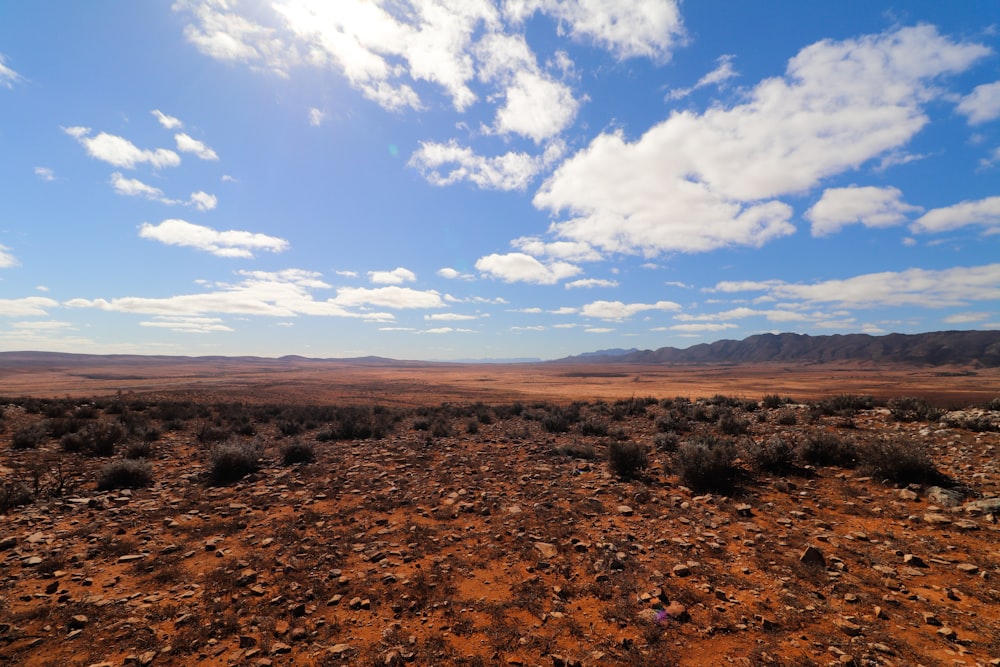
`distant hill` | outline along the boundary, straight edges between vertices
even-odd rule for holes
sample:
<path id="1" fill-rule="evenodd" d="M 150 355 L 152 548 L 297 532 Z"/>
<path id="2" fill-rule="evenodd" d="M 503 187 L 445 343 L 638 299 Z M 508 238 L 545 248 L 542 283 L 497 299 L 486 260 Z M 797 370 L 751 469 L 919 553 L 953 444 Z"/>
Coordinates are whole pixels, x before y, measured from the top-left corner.
<path id="1" fill-rule="evenodd" d="M 1000 367 L 1000 331 L 944 331 L 918 334 L 891 334 L 880 336 L 857 334 L 812 336 L 792 333 L 754 335 L 742 340 L 723 340 L 682 349 L 670 347 L 619 354 L 588 353 L 557 360 L 561 362 L 675 364 L 795 362 L 800 363 L 825 363 L 843 361 L 862 361 L 936 366 L 943 365 L 976 365 L 984 367 Z"/>

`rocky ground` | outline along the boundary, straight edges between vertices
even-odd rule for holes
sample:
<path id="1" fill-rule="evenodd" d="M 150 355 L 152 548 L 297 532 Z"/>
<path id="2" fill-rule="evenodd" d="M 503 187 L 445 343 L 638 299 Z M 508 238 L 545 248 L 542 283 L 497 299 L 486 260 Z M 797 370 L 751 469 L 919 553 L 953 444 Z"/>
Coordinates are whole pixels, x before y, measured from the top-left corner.
<path id="1" fill-rule="evenodd" d="M 839 396 L 808 405 L 773 396 L 756 398 L 643 399 L 567 404 L 449 405 L 400 410 L 176 401 L 136 395 L 86 399 L 4 399 L 0 452 L 0 662 L 15 665 L 911 665 L 1000 665 L 1000 432 L 1000 406 L 942 414 L 921 401 L 876 403 L 862 396 Z"/>

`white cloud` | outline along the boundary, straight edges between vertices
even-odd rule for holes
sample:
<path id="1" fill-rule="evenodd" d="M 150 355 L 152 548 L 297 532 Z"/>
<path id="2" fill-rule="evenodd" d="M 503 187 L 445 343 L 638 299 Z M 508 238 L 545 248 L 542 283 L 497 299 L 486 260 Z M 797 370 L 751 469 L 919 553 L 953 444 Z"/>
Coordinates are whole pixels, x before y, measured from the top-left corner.
<path id="1" fill-rule="evenodd" d="M 159 110 L 152 110 L 151 113 L 163 127 L 169 130 L 176 129 L 183 127 L 183 123 L 178 118 L 165 114 Z"/>
<path id="2" fill-rule="evenodd" d="M 582 271 L 579 267 L 569 263 L 556 261 L 546 264 L 531 256 L 523 253 L 489 254 L 476 261 L 475 268 L 483 273 L 507 282 L 524 282 L 547 285 L 554 284 L 564 279 L 577 275 Z"/>
<path id="3" fill-rule="evenodd" d="M 0 298 L 0 316 L 12 317 L 43 316 L 48 315 L 46 308 L 54 308 L 59 305 L 57 301 L 44 297 L 26 297 L 17 299 L 6 299 Z"/>
<path id="4" fill-rule="evenodd" d="M 222 257 L 252 258 L 255 251 L 282 252 L 290 246 L 287 240 L 262 234 L 235 230 L 219 231 L 209 227 L 194 224 L 178 219 L 168 219 L 156 226 L 146 222 L 140 227 L 139 236 L 169 245 L 192 247 Z"/>
<path id="5" fill-rule="evenodd" d="M 209 317 L 177 316 L 157 316 L 151 321 L 141 321 L 138 326 L 154 328 L 163 328 L 182 333 L 204 333 L 231 332 L 235 330 L 223 323 L 222 319 Z"/>
<path id="6" fill-rule="evenodd" d="M 96 299 L 74 298 L 63 305 L 73 308 L 92 308 L 105 311 L 173 317 L 215 316 L 224 314 L 250 316 L 264 316 L 285 318 L 304 315 L 349 317 L 375 321 L 392 321 L 392 314 L 377 312 L 355 312 L 331 299 L 317 302 L 310 290 L 330 288 L 320 278 L 318 273 L 295 269 L 288 269 L 279 272 L 240 271 L 241 281 L 235 284 L 220 283 L 212 286 L 211 290 L 203 293 L 178 295 L 160 298 L 124 297 L 109 300 L 101 298 Z"/>
<path id="7" fill-rule="evenodd" d="M 811 284 L 792 284 L 779 281 L 769 281 L 765 283 L 745 283 L 766 291 L 774 298 L 815 303 L 834 303 L 849 307 L 903 306 L 935 307 L 958 306 L 974 301 L 1000 301 L 1000 263 L 980 266 L 933 270 L 915 268 L 897 272 L 884 272 L 865 274 L 841 280 L 829 280 Z M 726 291 L 721 282 L 716 288 Z"/>
<path id="8" fill-rule="evenodd" d="M 189 204 L 194 206 L 200 211 L 208 211 L 216 208 L 218 201 L 216 196 L 202 191 L 198 191 L 190 194 Z"/>
<path id="9" fill-rule="evenodd" d="M 523 237 L 512 240 L 511 244 L 514 248 L 537 257 L 543 256 L 570 261 L 596 261 L 601 259 L 601 255 L 589 243 L 578 241 L 564 241 L 546 242 L 537 237 Z"/>
<path id="10" fill-rule="evenodd" d="M 419 171 L 431 184 L 443 186 L 465 181 L 471 182 L 483 189 L 504 190 L 524 190 L 547 164 L 544 156 L 533 155 L 523 152 L 510 152 L 494 157 L 478 156 L 471 148 L 459 145 L 454 139 L 446 143 L 420 142 L 420 146 L 413 154 L 407 164 Z"/>
<path id="11" fill-rule="evenodd" d="M 536 11 L 544 12 L 567 26 L 571 35 L 578 39 L 589 41 L 609 50 L 621 59 L 643 56 L 665 61 L 670 57 L 672 49 L 684 41 L 685 34 L 678 4 L 672 0 L 508 0 L 505 10 L 514 20 L 524 20 Z"/>
<path id="12" fill-rule="evenodd" d="M 615 328 L 601 327 L 590 327 L 582 329 L 585 333 L 593 333 L 597 334 L 604 333 L 609 333 L 615 331 Z"/>
<path id="13" fill-rule="evenodd" d="M 729 323 L 714 324 L 710 323 L 691 323 L 687 324 L 673 325 L 666 329 L 686 333 L 698 333 L 717 332 L 737 328 L 737 325 Z"/>
<path id="14" fill-rule="evenodd" d="M 472 280 L 476 277 L 466 273 L 462 273 L 455 269 L 450 267 L 445 267 L 438 270 L 435 274 L 440 277 L 451 280 L 457 279 L 466 280 Z"/>
<path id="15" fill-rule="evenodd" d="M 215 151 L 199 140 L 195 139 L 184 133 L 176 133 L 175 139 L 178 150 L 182 152 L 193 153 L 202 160 L 215 161 L 219 159 Z"/>
<path id="16" fill-rule="evenodd" d="M 528 137 L 538 143 L 558 134 L 571 124 L 578 110 L 578 103 L 568 86 L 541 73 L 520 71 L 516 74 L 511 84 L 507 89 L 505 103 L 496 113 L 496 130 L 503 134 L 513 133 Z"/>
<path id="17" fill-rule="evenodd" d="M 318 127 L 322 124 L 326 117 L 326 112 L 314 107 L 309 109 L 309 124 L 314 127 Z"/>
<path id="18" fill-rule="evenodd" d="M 330 301 L 337 305 L 345 307 L 358 307 L 377 306 L 398 309 L 423 308 L 439 308 L 445 305 L 439 293 L 433 290 L 422 291 L 394 286 L 378 288 L 341 288 L 337 290 L 337 296 Z"/>
<path id="19" fill-rule="evenodd" d="M 34 174 L 42 180 L 51 182 L 56 179 L 54 172 L 51 168 L 45 167 L 34 167 Z"/>
<path id="20" fill-rule="evenodd" d="M 39 331 L 55 331 L 73 329 L 75 328 L 72 323 L 60 321 L 49 320 L 47 321 L 26 321 L 13 323 L 11 327 L 18 330 Z"/>
<path id="21" fill-rule="evenodd" d="M 953 315 L 945 317 L 942 321 L 951 324 L 965 324 L 982 322 L 991 318 L 993 314 L 988 312 L 964 312 L 962 313 L 957 313 Z"/>
<path id="22" fill-rule="evenodd" d="M 128 178 L 124 176 L 119 172 L 114 172 L 111 176 L 111 184 L 116 193 L 125 196 L 138 196 L 157 201 L 161 201 L 165 203 L 174 203 L 169 200 L 165 199 L 163 191 L 159 189 L 144 183 L 137 179 Z"/>
<path id="23" fill-rule="evenodd" d="M 622 321 L 642 312 L 653 310 L 660 311 L 673 311 L 680 310 L 681 306 L 675 302 L 665 301 L 660 301 L 651 304 L 639 303 L 626 304 L 620 301 L 607 301 L 601 300 L 584 305 L 580 311 L 583 316 L 612 321 Z"/>
<path id="24" fill-rule="evenodd" d="M 369 271 L 368 275 L 370 282 L 377 284 L 398 285 L 407 282 L 413 282 L 417 279 L 415 273 L 403 267 L 398 267 L 390 271 Z"/>
<path id="25" fill-rule="evenodd" d="M 335 270 L 336 275 L 341 275 L 339 276 L 354 278 L 358 277 L 358 272 L 349 270 Z"/>
<path id="26" fill-rule="evenodd" d="M 168 149 L 159 148 L 154 150 L 140 149 L 126 139 L 122 137 L 103 132 L 94 137 L 89 136 L 90 128 L 75 126 L 62 129 L 69 135 L 75 138 L 85 149 L 92 158 L 98 159 L 120 168 L 133 169 L 139 164 L 148 164 L 154 168 L 169 167 L 174 167 L 180 164 L 180 158 L 178 154 Z"/>
<path id="27" fill-rule="evenodd" d="M 454 313 L 437 313 L 437 314 L 424 315 L 424 319 L 430 321 L 466 321 L 479 319 L 479 317 L 474 315 L 469 315 Z"/>
<path id="28" fill-rule="evenodd" d="M 681 99 L 689 95 L 696 90 L 709 86 L 724 84 L 729 79 L 740 75 L 732 66 L 732 60 L 736 57 L 730 54 L 720 56 L 717 60 L 718 64 L 716 68 L 702 77 L 691 88 L 675 89 L 668 93 L 667 99 L 674 100 Z"/>
<path id="29" fill-rule="evenodd" d="M 19 265 L 19 263 L 15 256 L 10 252 L 10 248 L 0 244 L 0 269 L 7 268 L 11 268 Z"/>
<path id="30" fill-rule="evenodd" d="M 619 131 L 598 136 L 589 146 L 562 164 L 534 196 L 535 206 L 557 213 L 567 212 L 572 217 L 553 224 L 552 233 L 564 239 L 588 242 L 606 252 L 640 252 L 648 256 L 667 251 L 705 251 L 732 245 L 758 246 L 794 232 L 791 207 L 773 198 L 807 191 L 826 177 L 839 174 L 904 145 L 928 120 L 921 106 L 936 97 L 932 85 L 939 76 L 963 71 L 991 51 L 985 45 L 953 41 L 940 35 L 933 26 L 924 25 L 838 42 L 827 40 L 806 47 L 790 60 L 784 77 L 767 78 L 749 91 L 746 102 L 729 108 L 715 106 L 702 113 L 676 112 L 632 143 Z"/>
<path id="31" fill-rule="evenodd" d="M 565 289 L 582 288 L 607 287 L 617 287 L 619 282 L 611 280 L 589 278 L 591 279 L 581 279 L 569 282 L 564 285 Z"/>
<path id="32" fill-rule="evenodd" d="M 958 111 L 968 117 L 969 124 L 976 125 L 990 121 L 1000 117 L 1000 81 L 977 86 L 970 94 L 962 98 L 957 107 Z"/>
<path id="33" fill-rule="evenodd" d="M 0 53 L 0 85 L 9 89 L 13 87 L 14 84 L 19 82 L 23 79 L 19 74 L 7 66 L 5 64 L 5 57 Z"/>
<path id="34" fill-rule="evenodd" d="M 935 233 L 949 231 L 971 225 L 980 225 L 986 227 L 988 235 L 1000 233 L 1000 196 L 994 196 L 979 200 L 966 201 L 950 206 L 931 210 L 916 220 L 911 226 L 911 230 L 915 233 Z"/>
<path id="35" fill-rule="evenodd" d="M 804 217 L 812 222 L 812 236 L 824 236 L 837 232 L 843 227 L 849 224 L 860 223 L 867 227 L 888 227 L 900 224 L 906 220 L 908 213 L 920 211 L 919 207 L 909 205 L 902 201 L 902 192 L 896 187 L 861 187 L 852 185 L 844 188 L 830 188 L 825 190 L 820 200 L 807 211 Z"/>

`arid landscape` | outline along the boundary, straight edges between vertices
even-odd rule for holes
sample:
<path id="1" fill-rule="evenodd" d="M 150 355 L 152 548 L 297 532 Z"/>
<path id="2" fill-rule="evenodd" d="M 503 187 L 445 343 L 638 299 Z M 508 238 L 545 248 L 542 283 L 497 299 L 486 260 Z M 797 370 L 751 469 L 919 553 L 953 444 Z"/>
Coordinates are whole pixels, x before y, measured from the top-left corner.
<path id="1" fill-rule="evenodd" d="M 424 364 L 376 359 L 340 361 L 7 354 L 0 366 L 0 510 L 0 663 L 15 665 L 739 665 L 1000 665 L 1000 463 L 1000 373 L 996 367 L 881 364 L 848 361 L 820 364 Z"/>

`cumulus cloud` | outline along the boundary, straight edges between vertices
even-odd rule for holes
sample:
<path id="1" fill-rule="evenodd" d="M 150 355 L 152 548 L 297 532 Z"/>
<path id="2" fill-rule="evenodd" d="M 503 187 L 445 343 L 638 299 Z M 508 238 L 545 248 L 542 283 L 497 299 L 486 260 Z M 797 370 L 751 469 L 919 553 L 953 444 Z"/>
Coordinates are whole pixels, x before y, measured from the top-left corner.
<path id="1" fill-rule="evenodd" d="M 75 138 L 85 149 L 91 157 L 108 163 L 119 168 L 132 169 L 141 164 L 148 164 L 154 168 L 171 167 L 179 166 L 181 160 L 179 155 L 172 150 L 160 148 L 154 150 L 140 149 L 123 137 L 102 132 L 93 137 L 89 136 L 91 131 L 88 127 L 74 126 L 62 129 L 69 135 Z"/>
<path id="2" fill-rule="evenodd" d="M 657 311 L 676 311 L 682 309 L 679 304 L 669 301 L 660 301 L 651 304 L 641 303 L 635 303 L 627 304 L 620 301 L 609 301 L 601 300 L 584 305 L 580 311 L 583 316 L 612 321 L 621 321 L 629 318 L 639 313 L 652 310 Z"/>
<path id="3" fill-rule="evenodd" d="M 219 231 L 210 227 L 198 225 L 179 219 L 168 219 L 156 226 L 146 222 L 140 227 L 139 236 L 169 245 L 190 247 L 205 251 L 221 257 L 253 258 L 256 251 L 281 252 L 290 247 L 287 240 L 262 234 L 235 230 Z"/>
<path id="4" fill-rule="evenodd" d="M 0 54 L 0 85 L 9 89 L 12 88 L 14 84 L 19 82 L 23 79 L 20 75 L 5 64 L 5 58 L 3 54 Z"/>
<path id="5" fill-rule="evenodd" d="M 932 308 L 961 305 L 976 301 L 1000 301 L 1000 263 L 980 266 L 932 270 L 914 268 L 896 272 L 891 271 L 865 274 L 845 279 L 828 280 L 810 284 L 798 284 L 775 281 L 742 283 L 747 290 L 764 290 L 774 298 L 800 302 L 839 304 L 846 307 L 913 306 Z M 724 291 L 736 291 L 731 284 L 720 283 L 716 288 Z"/>
<path id="6" fill-rule="evenodd" d="M 548 14 L 567 27 L 570 34 L 580 40 L 591 42 L 610 51 L 622 59 L 642 56 L 665 60 L 669 59 L 672 49 L 684 42 L 685 33 L 678 3 L 673 0 L 509 0 L 504 10 L 515 20 L 523 20 L 538 11 Z"/>
<path id="7" fill-rule="evenodd" d="M 159 110 L 152 110 L 150 113 L 156 118 L 160 125 L 169 130 L 176 129 L 183 127 L 183 123 L 178 118 L 165 114 Z"/>
<path id="8" fill-rule="evenodd" d="M 353 311 L 332 299 L 318 300 L 312 294 L 313 290 L 331 288 L 320 279 L 319 273 L 296 269 L 289 269 L 277 272 L 240 271 L 241 281 L 232 284 L 222 283 L 210 285 L 206 293 L 186 294 L 159 298 L 127 297 L 108 299 L 73 298 L 63 305 L 72 308 L 90 308 L 106 311 L 169 317 L 173 318 L 230 315 L 280 317 L 285 318 L 303 315 L 349 317 L 375 321 L 392 321 L 392 315 L 384 312 L 361 312 Z"/>
<path id="9" fill-rule="evenodd" d="M 918 207 L 909 205 L 902 201 L 902 192 L 896 187 L 862 187 L 853 186 L 842 188 L 830 188 L 825 190 L 820 200 L 805 213 L 805 218 L 812 222 L 812 236 L 825 236 L 836 232 L 846 225 L 859 223 L 867 227 L 888 227 L 900 224 L 906 220 L 908 213 L 922 210 Z"/>
<path id="10" fill-rule="evenodd" d="M 933 26 L 922 25 L 843 41 L 822 41 L 804 48 L 789 62 L 784 76 L 763 80 L 748 92 L 746 102 L 730 107 L 714 106 L 703 113 L 677 112 L 632 142 L 619 131 L 601 134 L 590 145 L 562 164 L 534 196 L 536 207 L 571 216 L 552 225 L 553 234 L 564 239 L 588 242 L 606 252 L 640 252 L 649 256 L 666 251 L 699 252 L 733 245 L 758 246 L 794 232 L 791 207 L 774 198 L 807 191 L 823 179 L 853 168 L 901 147 L 928 122 L 922 105 L 934 98 L 933 84 L 938 77 L 963 71 L 992 51 L 982 44 L 955 41 L 940 35 Z"/>
<path id="11" fill-rule="evenodd" d="M 218 160 L 218 156 L 215 151 L 199 140 L 195 139 L 184 133 L 176 133 L 175 139 L 178 150 L 182 152 L 192 153 L 203 160 L 210 161 L 214 161 Z"/>
<path id="12" fill-rule="evenodd" d="M 55 300 L 44 297 L 25 297 L 16 299 L 4 299 L 0 298 L 0 316 L 13 317 L 44 316 L 48 314 L 46 309 L 51 308 L 56 308 L 59 304 Z"/>
<path id="13" fill-rule="evenodd" d="M 119 172 L 114 172 L 111 176 L 111 184 L 116 193 L 125 196 L 137 196 L 166 203 L 172 203 L 171 200 L 166 199 L 162 190 L 144 183 L 137 179 L 128 178 Z"/>
<path id="14" fill-rule="evenodd" d="M 977 86 L 970 94 L 962 98 L 957 107 L 958 111 L 968 117 L 969 124 L 976 125 L 990 121 L 1000 117 L 1000 81 Z"/>
<path id="15" fill-rule="evenodd" d="M 189 204 L 201 211 L 208 211 L 216 208 L 218 201 L 216 196 L 202 191 L 196 191 L 190 195 Z"/>
<path id="16" fill-rule="evenodd" d="M 423 291 L 393 286 L 378 288 L 341 288 L 337 290 L 337 295 L 331 302 L 344 307 L 359 307 L 376 306 L 397 309 L 428 308 L 438 308 L 446 306 L 440 294 L 433 290 Z"/>
<path id="17" fill-rule="evenodd" d="M 519 253 L 498 254 L 494 253 L 481 258 L 475 263 L 475 268 L 484 274 L 508 282 L 523 282 L 546 285 L 554 284 L 562 280 L 579 274 L 582 270 L 578 266 L 565 262 L 558 261 L 545 264 L 530 255 Z"/>
<path id="18" fill-rule="evenodd" d="M 0 244 L 0 269 L 5 268 L 11 268 L 19 265 L 19 263 L 15 256 L 10 252 L 10 248 Z"/>
<path id="19" fill-rule="evenodd" d="M 515 238 L 511 243 L 514 248 L 537 257 L 547 257 L 576 262 L 601 260 L 601 255 L 590 244 L 580 241 L 561 241 L 547 242 L 537 236 Z"/>
<path id="20" fill-rule="evenodd" d="M 449 267 L 445 267 L 438 270 L 435 274 L 440 277 L 451 280 L 457 279 L 466 280 L 473 280 L 475 276 L 465 273 L 460 272 L 453 268 Z"/>
<path id="21" fill-rule="evenodd" d="M 416 274 L 408 269 L 402 267 L 398 267 L 390 271 L 369 271 L 368 276 L 370 281 L 375 284 L 380 284 L 397 285 L 406 282 L 414 282 L 416 279 Z"/>
<path id="22" fill-rule="evenodd" d="M 524 190 L 551 161 L 545 154 L 539 155 L 512 151 L 499 156 L 489 157 L 476 154 L 470 147 L 459 145 L 456 140 L 444 143 L 432 142 L 420 142 L 420 146 L 412 155 L 408 164 L 419 171 L 431 184 L 443 186 L 468 181 L 483 189 L 500 190 Z"/>
<path id="23" fill-rule="evenodd" d="M 979 200 L 965 201 L 946 207 L 930 210 L 914 222 L 910 229 L 915 233 L 934 233 L 950 231 L 966 226 L 977 225 L 985 227 L 988 234 L 995 234 L 1000 233 L 1000 195 Z"/>

